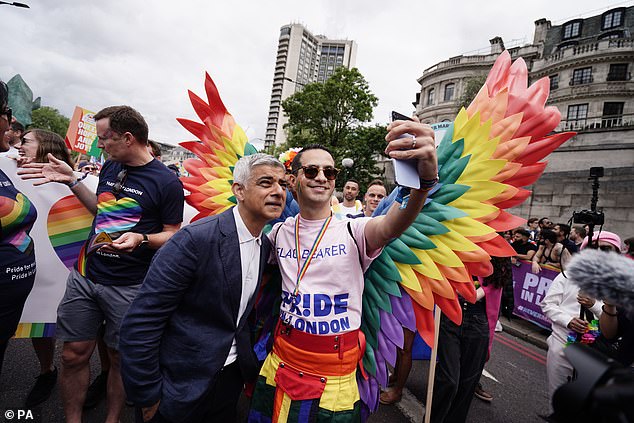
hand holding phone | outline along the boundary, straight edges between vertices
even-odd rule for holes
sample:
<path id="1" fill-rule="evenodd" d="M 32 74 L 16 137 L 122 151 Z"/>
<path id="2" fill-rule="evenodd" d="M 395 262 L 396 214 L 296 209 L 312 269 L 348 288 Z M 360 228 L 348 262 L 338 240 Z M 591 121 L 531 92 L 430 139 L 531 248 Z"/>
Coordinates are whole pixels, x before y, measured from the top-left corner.
<path id="1" fill-rule="evenodd" d="M 420 180 L 417 167 L 417 160 L 406 160 L 392 159 L 394 165 L 395 177 L 396 183 L 400 186 L 416 189 L 420 189 Z M 395 111 L 391 111 L 391 115 L 392 121 L 400 120 L 413 121 L 413 119 Z M 405 133 L 399 138 L 412 137 L 412 135 Z"/>

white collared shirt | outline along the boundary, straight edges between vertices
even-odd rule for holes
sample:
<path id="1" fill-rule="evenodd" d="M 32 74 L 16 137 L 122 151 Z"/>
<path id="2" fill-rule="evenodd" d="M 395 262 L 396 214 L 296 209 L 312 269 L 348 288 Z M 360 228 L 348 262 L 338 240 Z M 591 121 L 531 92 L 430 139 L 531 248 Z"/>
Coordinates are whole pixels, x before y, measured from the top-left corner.
<path id="1" fill-rule="evenodd" d="M 256 238 L 252 235 L 244 223 L 238 209 L 239 205 L 233 208 L 233 209 L 240 249 L 240 256 L 242 280 L 242 287 L 238 318 L 237 323 L 241 319 L 247 307 L 248 302 L 255 293 L 259 274 L 261 242 L 261 232 Z M 234 362 L 237 358 L 237 348 L 235 336 L 228 356 L 225 362 L 225 366 Z"/>

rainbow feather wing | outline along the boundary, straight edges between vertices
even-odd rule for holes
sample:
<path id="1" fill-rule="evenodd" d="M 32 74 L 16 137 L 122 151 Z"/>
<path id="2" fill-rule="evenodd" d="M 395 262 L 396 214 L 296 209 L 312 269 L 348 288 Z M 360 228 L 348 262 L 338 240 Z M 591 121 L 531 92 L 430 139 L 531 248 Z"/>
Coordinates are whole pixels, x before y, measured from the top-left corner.
<path id="1" fill-rule="evenodd" d="M 522 203 L 531 193 L 522 186 L 532 185 L 544 171 L 547 162 L 538 162 L 575 134 L 570 132 L 548 135 L 560 122 L 560 113 L 556 107 L 544 107 L 549 93 L 547 77 L 528 87 L 528 72 L 522 58 L 513 63 L 508 53 L 504 52 L 495 63 L 484 85 L 470 106 L 460 112 L 438 146 L 439 183 L 430 193 L 423 209 L 411 227 L 388 245 L 367 271 L 363 299 L 362 329 L 366 339 L 366 348 L 363 360 L 364 376 L 358 376 L 361 398 L 371 412 L 377 409 L 379 387 L 387 385 L 386 363 L 395 364 L 395 347 L 402 347 L 403 339 L 401 326 L 416 328 L 427 344 L 432 346 L 434 342 L 433 308 L 438 305 L 447 317 L 460 324 L 462 317 L 457 293 L 470 301 L 476 300 L 472 276 L 488 276 L 492 271 L 490 256 L 510 256 L 516 254 L 511 246 L 495 232 L 517 228 L 526 221 L 503 210 Z"/>
<path id="2" fill-rule="evenodd" d="M 188 93 L 193 107 L 201 122 L 184 119 L 177 119 L 181 125 L 196 137 L 196 141 L 181 142 L 180 145 L 195 154 L 198 158 L 188 159 L 182 164 L 191 176 L 180 178 L 186 190 L 190 192 L 185 198 L 188 203 L 199 211 L 192 221 L 211 215 L 218 214 L 235 205 L 236 201 L 231 191 L 233 168 L 238 159 L 246 155 L 254 154 L 258 151 L 249 143 L 246 135 L 227 110 L 222 101 L 216 86 L 210 76 L 206 72 L 205 83 L 207 102 L 189 90 Z"/>

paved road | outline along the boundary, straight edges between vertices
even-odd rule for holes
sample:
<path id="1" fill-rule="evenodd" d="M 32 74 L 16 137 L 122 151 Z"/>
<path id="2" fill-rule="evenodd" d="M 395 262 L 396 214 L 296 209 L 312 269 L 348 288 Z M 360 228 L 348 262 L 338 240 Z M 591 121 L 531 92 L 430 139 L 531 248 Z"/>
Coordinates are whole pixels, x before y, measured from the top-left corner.
<path id="1" fill-rule="evenodd" d="M 505 333 L 496 333 L 490 359 L 485 366 L 484 376 L 481 380 L 485 389 L 493 395 L 494 399 L 491 403 L 486 403 L 474 398 L 467 421 L 471 423 L 478 423 L 482 422 L 491 423 L 532 423 L 540 421 L 538 414 L 547 414 L 549 407 L 546 379 L 545 359 L 546 355 L 545 351 Z M 429 361 L 416 361 L 407 383 L 407 387 L 420 403 L 424 403 L 426 398 L 428 367 Z M 422 422 L 422 417 L 411 421 Z"/>
<path id="2" fill-rule="evenodd" d="M 548 410 L 548 401 L 546 389 L 545 358 L 545 351 L 507 334 L 496 334 L 490 361 L 487 364 L 483 385 L 494 397 L 493 403 L 488 404 L 475 399 L 469 415 L 468 422 L 504 423 L 509 422 L 519 423 L 540 421 L 536 414 L 545 414 Z M 13 340 L 7 352 L 3 374 L 0 380 L 0 423 L 8 422 L 4 416 L 5 410 L 18 408 L 23 402 L 27 392 L 37 375 L 36 358 L 28 340 Z M 381 406 L 378 413 L 372 416 L 369 421 L 373 423 L 386 422 L 422 422 L 427 383 L 428 361 L 415 361 L 407 386 L 408 391 L 401 402 L 396 406 Z M 64 421 L 58 388 L 56 387 L 51 398 L 42 405 L 32 410 L 35 419 L 29 421 L 48 423 L 60 423 Z M 102 402 L 97 408 L 87 411 L 84 421 L 90 423 L 99 423 L 104 421 L 105 406 Z M 125 423 L 134 423 L 132 409 L 127 407 L 121 421 Z M 99 371 L 97 360 L 93 357 L 92 368 L 95 373 Z"/>

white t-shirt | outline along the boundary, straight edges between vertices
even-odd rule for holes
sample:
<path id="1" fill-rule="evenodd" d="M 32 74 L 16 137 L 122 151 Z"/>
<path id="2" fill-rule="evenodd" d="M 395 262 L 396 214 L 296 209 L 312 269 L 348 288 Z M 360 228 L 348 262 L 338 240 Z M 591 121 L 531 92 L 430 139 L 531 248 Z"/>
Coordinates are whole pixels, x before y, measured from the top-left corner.
<path id="1" fill-rule="evenodd" d="M 356 200 L 353 206 L 349 207 L 345 207 L 343 203 L 339 203 L 340 210 L 344 217 L 348 214 L 356 215 L 357 214 L 362 210 L 362 205 L 360 201 Z M 339 210 L 335 210 L 336 213 Z"/>
<path id="2" fill-rule="evenodd" d="M 340 220 L 334 217 L 322 239 L 305 274 L 300 283 L 298 295 L 291 304 L 291 297 L 296 285 L 298 268 L 295 244 L 295 217 L 291 217 L 284 222 L 276 225 L 269 234 L 270 240 L 275 245 L 273 260 L 278 263 L 282 276 L 282 301 L 280 314 L 281 320 L 289 322 L 296 329 L 310 334 L 329 335 L 348 332 L 359 328 L 361 323 L 362 297 L 364 282 L 363 273 L 380 253 L 382 249 L 366 252 L 364 229 L 370 218 L 349 219 L 345 218 Z M 300 218 L 300 236 L 301 264 L 302 266 L 325 220 L 308 220 Z M 350 235 L 347 228 L 348 220 L 359 249 Z M 361 251 L 362 269 L 359 258 L 359 251 Z"/>

